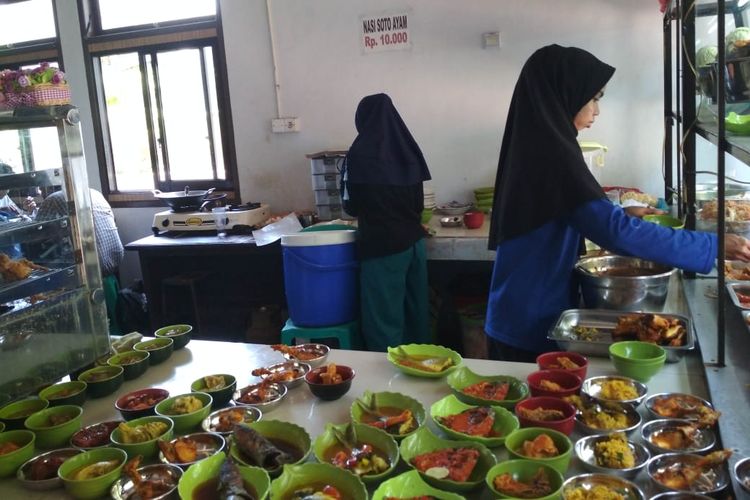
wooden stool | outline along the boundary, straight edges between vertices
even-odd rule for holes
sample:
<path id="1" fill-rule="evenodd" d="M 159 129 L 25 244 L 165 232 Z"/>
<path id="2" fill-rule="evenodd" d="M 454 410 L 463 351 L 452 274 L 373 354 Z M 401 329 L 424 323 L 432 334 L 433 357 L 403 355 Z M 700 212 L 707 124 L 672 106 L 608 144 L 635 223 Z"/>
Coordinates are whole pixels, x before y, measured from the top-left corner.
<path id="1" fill-rule="evenodd" d="M 315 328 L 297 327 L 289 318 L 283 328 L 281 334 L 281 342 L 288 345 L 293 345 L 296 339 L 306 339 L 312 341 L 319 339 L 333 338 L 337 340 L 339 349 L 362 349 L 362 344 L 359 332 L 360 326 L 358 320 L 343 324 L 325 327 Z"/>
<path id="2" fill-rule="evenodd" d="M 208 272 L 194 271 L 173 276 L 164 279 L 161 284 L 162 290 L 162 317 L 164 321 L 168 321 L 167 310 L 168 312 L 168 298 L 170 290 L 176 288 L 186 288 L 190 295 L 193 312 L 193 326 L 195 333 L 200 332 L 200 305 L 197 287 L 200 281 L 204 280 L 209 274 Z"/>

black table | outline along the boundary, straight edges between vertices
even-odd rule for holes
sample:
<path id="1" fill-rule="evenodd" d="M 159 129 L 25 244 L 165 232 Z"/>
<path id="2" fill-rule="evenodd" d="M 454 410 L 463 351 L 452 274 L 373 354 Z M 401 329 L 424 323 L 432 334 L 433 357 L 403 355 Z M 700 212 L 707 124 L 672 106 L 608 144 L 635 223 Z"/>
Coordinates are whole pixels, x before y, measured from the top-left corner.
<path id="1" fill-rule="evenodd" d="M 149 236 L 126 244 L 125 249 L 138 252 L 149 311 L 151 329 L 178 322 L 194 323 L 200 319 L 195 337 L 228 340 L 246 340 L 246 336 L 234 338 L 242 332 L 247 332 L 252 323 L 252 311 L 262 306 L 278 311 L 285 306 L 283 267 L 280 243 L 257 247 L 251 235 L 228 235 L 222 239 L 214 234 L 182 234 L 172 235 L 167 233 L 159 236 Z M 179 286 L 179 282 L 189 282 L 191 277 L 194 283 L 196 300 L 191 295 L 189 286 Z M 167 286 L 177 280 L 177 286 Z"/>

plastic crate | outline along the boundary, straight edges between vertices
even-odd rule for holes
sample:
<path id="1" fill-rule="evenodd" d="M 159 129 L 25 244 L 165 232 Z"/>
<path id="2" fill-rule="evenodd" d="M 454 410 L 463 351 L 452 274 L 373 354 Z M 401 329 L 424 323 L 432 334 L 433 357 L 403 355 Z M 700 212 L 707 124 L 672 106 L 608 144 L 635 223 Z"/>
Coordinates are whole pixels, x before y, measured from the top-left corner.
<path id="1" fill-rule="evenodd" d="M 314 192 L 316 205 L 341 205 L 341 201 L 340 192 L 338 189 L 329 189 L 325 190 L 315 190 Z"/>
<path id="2" fill-rule="evenodd" d="M 313 190 L 327 190 L 334 189 L 338 190 L 340 182 L 340 177 L 338 173 L 329 173 L 327 174 L 316 174 L 312 175 L 312 184 Z"/>

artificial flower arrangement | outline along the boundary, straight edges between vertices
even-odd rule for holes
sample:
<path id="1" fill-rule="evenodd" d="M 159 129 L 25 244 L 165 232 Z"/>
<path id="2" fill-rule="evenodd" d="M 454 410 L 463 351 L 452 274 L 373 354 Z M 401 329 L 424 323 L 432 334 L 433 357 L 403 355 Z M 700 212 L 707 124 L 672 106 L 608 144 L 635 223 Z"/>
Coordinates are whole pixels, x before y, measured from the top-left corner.
<path id="1" fill-rule="evenodd" d="M 49 65 L 46 61 L 34 69 L 4 70 L 0 71 L 0 107 L 13 108 L 27 106 L 43 106 L 65 104 L 70 103 L 70 91 L 65 79 L 64 73 L 57 68 Z"/>

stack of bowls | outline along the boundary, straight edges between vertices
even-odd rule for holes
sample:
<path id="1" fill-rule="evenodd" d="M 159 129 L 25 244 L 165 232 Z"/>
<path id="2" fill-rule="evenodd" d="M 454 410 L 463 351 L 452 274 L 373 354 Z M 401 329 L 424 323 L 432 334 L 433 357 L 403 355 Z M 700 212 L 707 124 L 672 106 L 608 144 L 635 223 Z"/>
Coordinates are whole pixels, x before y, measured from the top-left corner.
<path id="1" fill-rule="evenodd" d="M 666 359 L 666 351 L 658 345 L 639 341 L 623 341 L 611 344 L 609 348 L 610 357 L 617 372 L 623 375 L 645 383 L 649 381 L 652 377 L 662 369 Z"/>
<path id="2" fill-rule="evenodd" d="M 433 191 L 431 188 L 424 187 L 423 190 L 424 197 L 424 201 L 423 210 L 421 218 L 421 222 L 425 224 L 429 223 L 436 205 L 434 189 Z"/>
<path id="3" fill-rule="evenodd" d="M 492 209 L 492 207 L 494 196 L 494 186 L 487 186 L 474 189 L 475 201 L 475 206 L 477 210 L 487 213 Z"/>

